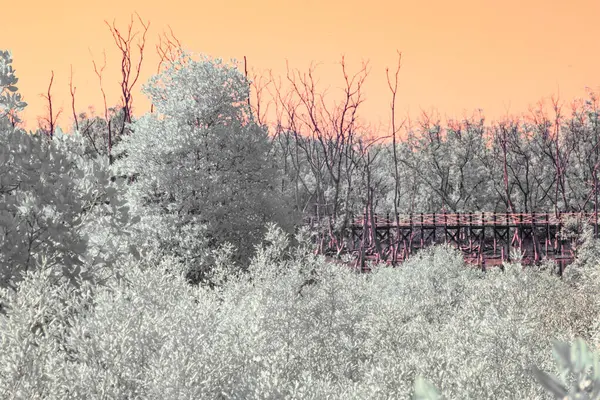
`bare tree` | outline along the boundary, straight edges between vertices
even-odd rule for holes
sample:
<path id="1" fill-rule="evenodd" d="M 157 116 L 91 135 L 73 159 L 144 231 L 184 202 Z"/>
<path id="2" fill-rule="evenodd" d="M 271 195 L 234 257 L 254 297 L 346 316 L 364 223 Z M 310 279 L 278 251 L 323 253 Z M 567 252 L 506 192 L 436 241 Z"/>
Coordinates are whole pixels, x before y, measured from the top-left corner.
<path id="1" fill-rule="evenodd" d="M 183 51 L 182 46 L 180 42 L 176 37 L 173 32 L 170 26 L 168 26 L 171 36 L 171 38 L 168 37 L 166 33 L 163 32 L 163 36 L 158 37 L 159 42 L 156 46 L 156 50 L 160 58 L 157 68 L 157 74 L 160 74 L 162 67 L 167 63 L 171 65 L 180 57 Z M 154 109 L 152 103 L 150 112 L 153 113 Z"/>
<path id="2" fill-rule="evenodd" d="M 104 63 L 102 67 L 99 72 L 94 60 L 92 58 L 93 67 L 94 65 L 94 70 L 99 79 L 100 89 L 103 97 L 104 107 L 104 117 L 107 123 L 108 135 L 108 150 L 109 164 L 113 164 L 112 147 L 112 131 L 111 122 L 109 116 L 108 108 L 106 99 L 106 95 L 103 87 L 102 80 L 102 74 L 106 65 L 106 55 L 103 51 L 104 59 Z M 90 52 L 91 55 L 91 49 Z"/>
<path id="3" fill-rule="evenodd" d="M 297 210 L 305 213 L 310 205 L 318 203 L 322 197 L 323 173 L 323 161 L 314 142 L 308 138 L 301 135 L 301 127 L 297 116 L 300 105 L 300 101 L 293 96 L 293 92 L 282 93 L 280 80 L 278 85 L 273 78 L 270 71 L 270 77 L 273 82 L 274 94 L 269 91 L 275 99 L 276 115 L 277 120 L 276 135 L 278 142 L 282 147 L 283 152 L 290 155 L 290 163 L 293 170 L 294 192 Z M 303 173 L 305 166 L 309 169 L 315 180 L 313 189 L 304 178 Z M 301 191 L 308 194 L 307 198 L 301 197 Z M 293 146 L 290 147 L 290 138 L 293 138 Z"/>
<path id="4" fill-rule="evenodd" d="M 75 99 L 76 87 L 73 87 L 73 73 L 72 66 L 71 64 L 70 78 L 69 85 L 71 97 L 71 108 L 74 120 L 75 127 L 77 131 L 81 133 L 85 137 L 87 137 L 94 151 L 97 155 L 101 155 L 101 153 L 97 146 L 96 141 L 91 135 L 90 130 L 94 125 L 96 123 L 96 119 L 92 119 L 84 118 L 85 114 L 86 113 L 82 113 L 78 118 L 77 112 L 76 114 Z M 85 123 L 85 128 L 81 132 L 80 130 L 79 121 L 80 117 Z"/>
<path id="5" fill-rule="evenodd" d="M 394 85 L 391 84 L 388 68 L 386 68 L 386 75 L 389 88 L 392 94 L 391 109 L 391 114 L 392 144 L 392 148 L 394 167 L 394 215 L 398 217 L 398 204 L 401 186 L 400 185 L 399 170 L 397 148 L 397 134 L 404 124 L 404 120 L 399 127 L 396 127 L 395 111 L 397 91 L 398 89 L 398 78 L 401 66 L 402 53 L 397 50 L 398 56 L 397 68 L 395 74 Z"/>
<path id="6" fill-rule="evenodd" d="M 374 166 L 384 147 L 379 144 L 392 136 L 378 136 L 367 133 L 359 136 L 353 149 L 352 161 L 357 169 L 360 173 L 363 196 L 363 224 L 362 235 L 357 262 L 362 271 L 365 267 L 367 249 L 371 252 L 375 253 L 378 261 L 385 261 L 388 255 L 384 255 L 376 231 L 377 222 L 375 218 L 376 188 L 380 182 L 377 182 L 374 176 Z"/>
<path id="7" fill-rule="evenodd" d="M 566 186 L 566 174 L 564 173 L 567 166 L 568 158 L 564 152 L 561 152 L 560 143 L 560 130 L 562 119 L 561 111 L 563 106 L 559 102 L 559 98 L 552 96 L 551 100 L 555 118 L 553 122 L 554 131 L 554 135 L 553 139 L 556 153 L 556 160 L 555 164 L 556 168 L 556 179 L 555 202 L 557 205 L 559 192 L 562 194 L 563 206 L 567 210 L 569 207 L 569 203 L 567 199 Z"/>
<path id="8" fill-rule="evenodd" d="M 248 99 L 248 103 L 252 110 L 252 114 L 256 117 L 256 120 L 259 125 L 264 125 L 267 121 L 267 115 L 272 102 L 271 98 L 263 108 L 265 92 L 273 82 L 271 73 L 268 78 L 255 72 L 253 72 L 250 77 L 250 83 L 252 90 Z M 246 58 L 244 55 L 246 77 L 248 78 L 248 72 L 246 68 Z M 254 98 L 252 102 L 252 92 L 254 92 Z"/>
<path id="9" fill-rule="evenodd" d="M 552 201 L 556 215 L 560 209 L 565 210 L 572 208 L 568 200 L 567 177 L 568 162 L 570 155 L 569 146 L 562 146 L 561 127 L 564 118 L 561 113 L 562 107 L 558 99 L 553 96 L 551 99 L 554 116 L 553 121 L 549 118 L 544 108 L 544 102 L 540 101 L 536 110 L 530 110 L 531 118 L 537 133 L 533 139 L 537 139 L 537 143 L 536 153 L 540 153 L 545 157 L 545 161 L 549 162 L 554 169 L 554 176 L 552 181 L 547 183 L 547 191 L 554 187 L 554 195 Z M 559 207 L 559 195 L 562 202 L 562 207 Z M 542 174 L 537 174 L 533 176 L 536 178 Z M 537 155 L 532 153 L 531 158 Z M 524 132 L 522 135 L 526 136 Z"/>
<path id="10" fill-rule="evenodd" d="M 504 199 L 507 210 L 511 213 L 515 213 L 515 208 L 511 198 L 511 192 L 509 184 L 508 165 L 509 167 L 508 154 L 509 132 L 519 128 L 509 121 L 502 121 L 494 127 L 493 132 L 492 130 L 493 139 L 499 146 L 502 153 L 501 158 L 503 177 Z M 503 195 L 500 192 L 498 194 Z"/>
<path id="11" fill-rule="evenodd" d="M 115 42 L 120 51 L 122 56 L 121 63 L 121 70 L 122 78 L 121 83 L 122 101 L 122 105 L 124 112 L 124 116 L 122 124 L 120 128 L 120 134 L 124 134 L 125 123 L 131 123 L 131 118 L 133 107 L 133 97 L 131 92 L 139 77 L 140 72 L 143 59 L 143 54 L 146 38 L 146 34 L 149 28 L 150 22 L 145 24 L 137 13 L 135 13 L 144 29 L 141 43 L 138 43 L 139 55 L 139 59 L 133 79 L 130 83 L 132 76 L 132 55 L 131 44 L 138 32 L 132 34 L 133 22 L 133 15 L 131 18 L 126 37 L 117 29 L 113 20 L 112 27 L 105 21 L 111 32 Z"/>
<path id="12" fill-rule="evenodd" d="M 329 232 L 331 237 L 335 242 L 334 225 L 340 214 L 340 209 L 342 205 L 340 200 L 343 162 L 345 155 L 345 148 L 353 143 L 354 139 L 359 107 L 364 101 L 362 94 L 362 87 L 368 74 L 368 63 L 363 62 L 359 71 L 351 77 L 348 74 L 344 56 L 340 64 L 345 83 L 343 100 L 332 107 L 328 107 L 325 98 L 325 92 L 317 93 L 315 77 L 314 78 L 315 66 L 311 65 L 307 74 L 302 74 L 298 71 L 291 72 L 288 65 L 287 72 L 287 79 L 291 86 L 293 95 L 299 100 L 299 108 L 293 117 L 297 120 L 295 132 L 306 132 L 312 140 L 313 145 L 319 146 L 318 153 L 322 159 L 328 179 L 332 182 L 333 193 L 326 198 L 323 192 L 320 200 L 331 204 L 331 210 L 328 214 Z M 341 229 L 347 227 L 349 216 L 349 210 L 346 206 Z"/>
<path id="13" fill-rule="evenodd" d="M 53 85 L 54 74 L 51 70 L 51 77 L 50 82 L 48 88 L 47 94 L 39 94 L 48 101 L 48 116 L 40 121 L 46 122 L 46 125 L 42 127 L 40 123 L 40 126 L 45 133 L 52 141 L 53 137 L 53 134 L 56 126 L 56 122 L 62 110 L 58 110 L 60 111 L 55 116 L 53 112 L 52 98 L 51 93 L 52 83 Z"/>
<path id="14" fill-rule="evenodd" d="M 79 127 L 78 120 L 75 107 L 75 98 L 76 86 L 74 89 L 73 84 L 73 71 L 72 66 L 71 64 L 70 71 L 70 76 L 69 85 L 72 102 L 71 100 L 71 107 L 75 125 L 77 131 L 79 131 Z"/>

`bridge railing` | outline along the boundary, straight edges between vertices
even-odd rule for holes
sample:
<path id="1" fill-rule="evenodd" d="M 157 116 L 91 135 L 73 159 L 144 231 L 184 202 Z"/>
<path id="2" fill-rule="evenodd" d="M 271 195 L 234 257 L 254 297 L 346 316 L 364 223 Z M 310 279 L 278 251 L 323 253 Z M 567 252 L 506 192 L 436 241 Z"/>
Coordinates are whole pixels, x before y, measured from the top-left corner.
<path id="1" fill-rule="evenodd" d="M 506 225 L 516 226 L 523 225 L 559 225 L 563 224 L 570 219 L 574 219 L 594 225 L 596 221 L 595 213 L 560 213 L 557 215 L 553 213 L 483 213 L 451 213 L 409 214 L 399 214 L 395 217 L 389 214 L 380 214 L 374 215 L 374 219 L 377 226 L 398 226 L 402 227 L 419 226 L 483 226 Z M 352 218 L 352 225 L 359 227 L 363 226 L 365 215 Z M 368 226 L 371 222 L 367 220 Z"/>

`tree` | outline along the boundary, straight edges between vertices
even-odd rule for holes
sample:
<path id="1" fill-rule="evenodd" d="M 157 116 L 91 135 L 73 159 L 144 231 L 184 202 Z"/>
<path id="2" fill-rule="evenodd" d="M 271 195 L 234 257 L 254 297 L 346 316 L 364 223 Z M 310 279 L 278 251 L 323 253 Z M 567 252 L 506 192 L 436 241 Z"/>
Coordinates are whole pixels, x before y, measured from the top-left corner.
<path id="1" fill-rule="evenodd" d="M 40 95 L 48 101 L 48 116 L 45 118 L 38 118 L 39 129 L 39 133 L 47 135 L 50 140 L 52 140 L 55 130 L 57 123 L 58 118 L 62 111 L 60 109 L 56 115 L 54 115 L 53 110 L 53 106 L 51 92 L 54 77 L 54 73 L 52 70 L 50 82 L 48 88 L 47 94 L 42 94 Z"/>
<path id="2" fill-rule="evenodd" d="M 108 162 L 86 160 L 76 161 L 76 154 L 63 150 L 62 145 L 54 142 L 72 140 L 63 136 L 59 128 L 55 133 L 55 140 L 49 142 L 45 136 L 28 134 L 20 130 L 0 130 L 0 287 L 14 287 L 21 279 L 21 273 L 37 268 L 40 257 L 49 259 L 47 267 L 56 269 L 58 275 L 66 276 L 74 282 L 79 275 L 92 279 L 98 277 L 96 268 L 108 265 L 116 260 L 118 251 L 108 251 L 111 245 L 113 250 L 119 250 L 110 243 L 106 248 L 107 237 L 97 242 L 98 246 L 90 246 L 89 239 L 90 232 L 109 226 L 119 228 L 129 222 L 126 206 L 117 189 L 119 182 L 112 184 L 108 170 Z M 100 215 L 99 208 L 105 209 Z"/>
<path id="3" fill-rule="evenodd" d="M 284 227 L 290 227 L 282 200 L 275 189 L 278 173 L 268 156 L 271 146 L 266 129 L 256 124 L 247 103 L 249 83 L 241 72 L 221 61 L 204 57 L 199 61 L 183 59 L 188 55 L 184 52 L 166 71 L 151 78 L 142 91 L 151 97 L 155 113 L 145 115 L 132 124 L 132 134 L 124 138 L 115 151 L 128 154 L 113 164 L 116 175 L 125 174 L 136 177 L 129 190 L 129 196 L 137 212 L 148 220 L 155 219 L 147 228 L 153 230 L 179 231 L 189 226 L 202 227 L 208 249 L 216 249 L 227 241 L 237 247 L 233 257 L 243 264 L 249 260 L 257 243 L 262 239 L 266 222 L 275 222 Z M 194 281 L 203 280 L 210 269 L 211 259 L 204 250 L 199 249 L 197 254 L 176 243 L 170 250 L 200 269 Z"/>
<path id="4" fill-rule="evenodd" d="M 124 200 L 119 194 L 120 182 L 111 182 L 108 170 L 108 161 L 83 157 L 85 145 L 82 137 L 63 135 L 61 129 L 56 129 L 54 141 L 47 141 L 44 135 L 27 133 L 21 129 L 14 129 L 18 118 L 14 112 L 24 108 L 26 104 L 20 101 L 20 95 L 10 95 L 1 97 L 1 104 L 10 111 L 3 116 L 0 126 L 0 287 L 15 287 L 22 277 L 21 273 L 38 267 L 40 258 L 46 259 L 45 267 L 52 268 L 56 274 L 68 277 L 73 282 L 82 275 L 91 279 L 99 277 L 96 268 L 108 265 L 119 257 L 120 251 L 111 238 L 106 236 L 94 242 L 90 242 L 90 232 L 103 231 L 99 227 L 120 230 L 130 222 Z M 9 64 L 12 60 L 7 52 L 0 52 L 4 63 L 0 80 L 4 88 L 13 93 L 17 91 L 15 84 L 17 80 Z"/>
<path id="5" fill-rule="evenodd" d="M 15 75 L 15 71 L 11 65 L 13 60 L 9 51 L 0 51 L 0 129 L 4 128 L 6 131 L 9 126 L 13 128 L 22 121 L 18 117 L 17 113 L 26 107 L 27 103 L 23 102 L 20 93 L 16 93 L 17 89 L 16 84 L 19 80 Z"/>

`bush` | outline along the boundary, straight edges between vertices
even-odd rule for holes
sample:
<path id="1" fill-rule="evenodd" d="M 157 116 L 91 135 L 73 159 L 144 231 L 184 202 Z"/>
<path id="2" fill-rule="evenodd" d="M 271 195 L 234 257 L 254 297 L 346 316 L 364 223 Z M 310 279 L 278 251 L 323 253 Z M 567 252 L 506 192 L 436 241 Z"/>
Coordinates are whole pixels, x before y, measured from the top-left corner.
<path id="1" fill-rule="evenodd" d="M 79 289 L 52 282 L 49 273 L 29 274 L 16 293 L 10 292 L 6 316 L 1 316 L 2 364 L 10 367 L 0 372 L 0 396 L 30 398 L 100 398 L 102 393 L 111 397 L 144 398 L 407 398 L 413 394 L 419 375 L 429 381 L 447 398 L 508 398 L 518 393 L 521 398 L 549 399 L 543 388 L 532 378 L 531 364 L 556 374 L 550 354 L 552 339 L 573 340 L 579 328 L 570 310 L 572 288 L 558 277 L 524 269 L 519 265 L 507 265 L 504 272 L 495 269 L 485 273 L 465 266 L 457 252 L 447 248 L 430 249 L 413 257 L 398 269 L 376 267 L 371 275 L 357 275 L 348 267 L 328 263 L 321 257 L 312 255 L 300 233 L 297 247 L 275 226 L 269 227 L 265 243 L 257 248 L 247 274 L 231 274 L 212 290 L 187 285 L 179 258 L 165 255 L 158 260 L 151 251 L 138 262 L 132 258 L 122 262 L 106 286 L 94 288 L 84 282 Z M 35 335 L 29 330 L 45 314 L 46 336 Z M 27 346 L 36 348 L 33 353 L 24 351 Z M 419 381 L 419 388 L 432 388 Z M 225 270 L 227 260 L 218 261 Z"/>
<path id="2" fill-rule="evenodd" d="M 17 129 L 0 133 L 0 159 L 5 161 L 0 167 L 0 287 L 14 286 L 21 278 L 21 272 L 34 268 L 36 256 L 44 256 L 62 270 L 64 275 L 73 279 L 83 269 L 90 280 L 100 267 L 106 266 L 115 260 L 119 252 L 108 252 L 112 248 L 101 244 L 110 238 L 105 237 L 89 243 L 89 234 L 107 229 L 117 231 L 136 221 L 129 221 L 128 208 L 118 192 L 118 183 L 110 183 L 108 174 L 99 161 L 79 164 L 60 145 L 60 139 L 49 143 L 45 138 L 29 135 Z"/>
<path id="3" fill-rule="evenodd" d="M 15 113 L 26 106 L 14 86 L 18 80 L 12 71 L 10 53 L 0 51 L 0 108 L 8 110 L 0 115 L 0 287 L 15 287 L 24 272 L 30 271 L 41 258 L 45 258 L 49 268 L 56 268 L 73 282 L 78 275 L 91 279 L 101 280 L 110 273 L 110 265 L 123 255 L 132 251 L 125 240 L 135 219 L 129 220 L 128 207 L 121 195 L 122 186 L 120 182 L 111 182 L 106 159 L 84 157 L 85 145 L 82 137 L 75 135 L 65 135 L 58 128 L 51 142 L 45 136 L 29 134 L 14 126 L 19 120 Z"/>

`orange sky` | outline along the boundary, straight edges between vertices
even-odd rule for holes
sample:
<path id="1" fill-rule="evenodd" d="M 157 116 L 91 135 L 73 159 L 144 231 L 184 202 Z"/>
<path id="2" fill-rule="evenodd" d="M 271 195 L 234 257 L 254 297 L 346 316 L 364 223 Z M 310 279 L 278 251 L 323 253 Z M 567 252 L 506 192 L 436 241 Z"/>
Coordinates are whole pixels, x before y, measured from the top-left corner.
<path id="1" fill-rule="evenodd" d="M 102 51 L 106 49 L 107 65 L 103 80 L 109 106 L 119 103 L 120 55 L 104 20 L 114 21 L 120 30 L 126 29 L 132 13 L 137 11 L 143 19 L 151 23 L 139 82 L 133 93 L 135 114 L 149 111 L 149 101 L 138 90 L 157 69 L 158 58 L 155 49 L 158 35 L 170 26 L 185 48 L 217 57 L 242 59 L 246 54 L 250 66 L 258 71 L 272 69 L 275 74 L 284 74 L 286 58 L 292 67 L 306 70 L 311 61 L 322 62 L 317 74 L 321 83 L 337 86 L 342 82 L 338 60 L 345 53 L 350 71 L 357 71 L 363 58 L 370 61 L 371 72 L 364 88 L 366 99 L 362 116 L 374 123 L 388 123 L 390 94 L 385 77 L 386 66 L 394 70 L 397 57 L 396 49 L 403 51 L 403 66 L 400 74 L 398 112 L 417 116 L 420 109 L 436 109 L 442 116 L 459 117 L 481 107 L 488 120 L 527 111 L 528 106 L 559 91 L 562 100 L 585 96 L 585 86 L 598 90 L 600 83 L 600 0 L 545 1 L 537 0 L 423 0 L 419 1 L 347 0 L 251 0 L 207 1 L 103 0 L 98 2 L 75 0 L 22 0 L 11 3 L 0 23 L 0 49 L 12 50 L 19 89 L 28 105 L 22 116 L 30 130 L 37 126 L 37 117 L 45 114 L 46 104 L 40 94 L 46 92 L 52 69 L 55 75 L 53 90 L 54 108 L 64 108 L 58 123 L 65 128 L 72 123 L 68 83 L 71 63 L 73 65 L 77 112 L 85 111 L 90 104 L 102 110 L 102 99 L 88 48 L 102 65 Z"/>

